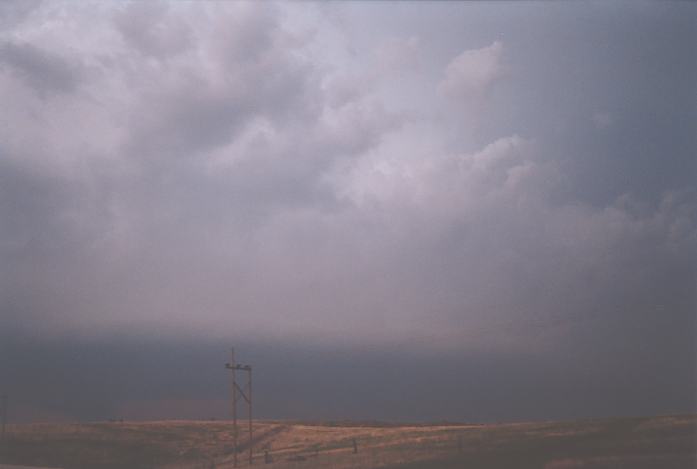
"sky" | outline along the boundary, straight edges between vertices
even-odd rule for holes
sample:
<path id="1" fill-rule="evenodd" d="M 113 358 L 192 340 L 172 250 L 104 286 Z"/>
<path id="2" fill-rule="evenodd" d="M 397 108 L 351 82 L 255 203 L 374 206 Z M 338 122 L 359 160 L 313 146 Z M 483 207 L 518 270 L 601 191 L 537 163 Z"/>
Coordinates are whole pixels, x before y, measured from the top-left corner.
<path id="1" fill-rule="evenodd" d="M 697 412 L 697 5 L 687 2 L 170 2 L 53 2 L 11 1 L 0 5 L 0 390 L 9 395 L 10 421 L 181 418 L 227 418 L 229 381 L 223 366 L 233 345 L 239 360 L 255 367 L 255 413 L 259 418 L 501 421 Z"/>

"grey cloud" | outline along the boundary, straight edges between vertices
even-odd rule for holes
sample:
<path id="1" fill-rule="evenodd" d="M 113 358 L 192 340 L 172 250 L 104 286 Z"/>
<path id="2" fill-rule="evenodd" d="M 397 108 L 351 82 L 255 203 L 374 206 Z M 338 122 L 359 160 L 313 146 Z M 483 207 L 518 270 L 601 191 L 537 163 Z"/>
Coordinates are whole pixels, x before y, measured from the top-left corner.
<path id="1" fill-rule="evenodd" d="M 223 63 L 227 67 L 235 67 L 241 63 L 264 61 L 266 55 L 272 50 L 276 42 L 283 39 L 280 30 L 278 6 L 272 3 L 256 6 L 249 2 L 240 2 L 228 15 L 218 18 L 215 43 Z"/>
<path id="2" fill-rule="evenodd" d="M 386 40 L 379 46 L 376 52 L 376 59 L 378 63 L 388 69 L 397 70 L 403 70 L 415 65 L 419 61 L 420 38 L 416 36 L 411 36 L 406 38 L 399 38 L 393 37 Z"/>
<path id="3" fill-rule="evenodd" d="M 169 5 L 165 3 L 151 2 L 145 3 L 136 2 L 127 4 L 123 10 L 116 13 L 114 20 L 116 26 L 125 41 L 144 54 L 156 57 L 165 57 L 181 53 L 192 44 L 191 32 L 188 26 L 181 17 L 173 17 L 169 12 Z"/>
<path id="4" fill-rule="evenodd" d="M 652 380 L 641 366 L 618 368 L 615 360 L 584 357 L 484 354 L 425 356 L 404 351 L 354 350 L 349 353 L 331 348 L 309 348 L 298 345 L 238 342 L 238 353 L 255 366 L 255 393 L 259 418 L 320 419 L 354 419 L 408 421 L 441 419 L 452 421 L 477 422 L 547 418 L 567 419 L 611 415 L 634 415 L 638 407 L 651 414 L 668 414 L 694 407 L 695 380 L 678 381 L 662 366 Z M 221 365 L 228 359 L 226 343 L 160 342 L 157 346 L 144 339 L 113 340 L 102 343 L 56 341 L 39 345 L 16 339 L 0 343 L 0 364 L 14 384 L 9 388 L 11 421 L 58 419 L 71 421 L 116 418 L 226 418 L 228 410 L 228 381 Z M 21 364 L 9 360 L 9 356 L 25 356 Z M 423 399 L 436 393 L 440 399 Z M 650 356 L 645 365 L 655 366 Z M 52 393 L 41 392 L 48 386 Z"/>
<path id="5" fill-rule="evenodd" d="M 238 10 L 256 12 L 248 5 L 239 7 L 215 20 L 227 27 L 222 39 L 217 37 L 206 43 L 200 44 L 202 57 L 194 55 L 186 66 L 165 66 L 176 78 L 162 77 L 162 82 L 150 82 L 147 62 L 139 63 L 147 80 L 132 82 L 135 88 L 141 90 L 140 103 L 132 111 L 132 136 L 125 149 L 128 153 L 151 155 L 192 155 L 230 143 L 248 125 L 256 119 L 267 119 L 274 125 L 286 126 L 292 120 L 312 119 L 316 115 L 318 102 L 316 77 L 310 64 L 293 56 L 276 37 L 279 26 L 267 13 L 256 24 L 254 20 L 258 15 L 250 14 L 254 28 L 237 17 Z M 259 49 L 253 53 L 244 45 L 249 42 Z M 236 49 L 245 50 L 245 56 L 229 52 Z M 223 24 L 223 18 L 227 18 L 230 24 Z"/>
<path id="6" fill-rule="evenodd" d="M 33 10 L 37 9 L 43 1 L 41 0 L 9 0 L 1 3 L 0 6 L 0 27 L 5 28 L 12 27 L 26 20 L 31 14 Z"/>
<path id="7" fill-rule="evenodd" d="M 16 92 L 15 80 L 0 92 L 8 102 L 0 147 L 0 309 L 0 358 L 20 394 L 38 383 L 20 365 L 42 370 L 42 356 L 54 354 L 66 376 L 53 401 L 39 394 L 28 395 L 22 405 L 47 414 L 93 418 L 122 412 L 142 416 L 148 402 L 160 401 L 163 414 L 177 402 L 215 413 L 219 370 L 184 375 L 168 369 L 151 378 L 161 345 L 197 370 L 232 341 L 245 346 L 268 373 L 260 373 L 269 416 L 495 419 L 693 411 L 695 407 L 695 303 L 697 220 L 694 180 L 693 108 L 685 98 L 694 87 L 681 45 L 690 37 L 682 5 L 609 8 L 580 4 L 557 6 L 514 5 L 515 15 L 495 4 L 310 4 L 195 4 L 106 5 L 89 20 L 101 28 L 88 28 L 77 4 L 63 11 L 86 36 L 78 41 L 59 27 L 35 29 L 30 16 L 13 26 L 26 42 L 5 38 L 2 65 L 44 93 L 64 93 L 55 102 Z M 274 396 L 275 376 L 295 360 L 309 362 L 320 387 L 346 405 L 343 414 L 320 396 L 302 397 L 302 380 L 292 381 L 287 401 Z M 435 370 L 428 377 L 447 397 L 417 412 L 410 405 L 425 388 L 412 389 L 397 403 L 380 396 L 399 394 L 414 360 Z M 375 382 L 359 395 L 369 404 L 364 414 L 342 390 L 355 381 Z M 92 360 L 101 349 L 123 382 L 115 385 Z M 61 406 L 79 386 L 100 390 L 91 398 Z M 488 391 L 508 387 L 523 397 L 516 403 Z M 85 61 L 101 72 L 81 75 L 71 64 Z M 308 28 L 316 30 L 303 41 L 287 41 Z M 639 49 L 633 41 L 643 35 L 656 40 Z M 155 356 L 135 371 L 124 365 Z M 578 13 L 601 21 L 578 24 Z M 59 55 L 54 43 L 57 35 L 66 40 Z M 145 389 L 129 387 L 146 377 Z M 688 76 L 676 77 L 674 64 Z"/>
<path id="8" fill-rule="evenodd" d="M 69 93 L 75 90 L 80 80 L 80 67 L 75 63 L 68 62 L 63 58 L 30 44 L 19 44 L 12 42 L 5 42 L 0 48 L 0 63 L 18 75 L 40 94 L 53 93 Z"/>

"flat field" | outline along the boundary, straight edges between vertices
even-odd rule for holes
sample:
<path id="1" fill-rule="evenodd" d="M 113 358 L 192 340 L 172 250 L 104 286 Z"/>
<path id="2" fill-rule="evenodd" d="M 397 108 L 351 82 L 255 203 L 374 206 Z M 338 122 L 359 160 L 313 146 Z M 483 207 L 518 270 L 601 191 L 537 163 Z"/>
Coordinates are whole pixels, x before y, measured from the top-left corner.
<path id="1" fill-rule="evenodd" d="M 553 469 L 598 468 L 636 468 L 697 469 L 697 415 L 640 417 L 554 422 L 508 423 L 480 425 L 455 424 L 401 425 L 373 423 L 265 421 L 254 421 L 253 464 L 273 469 L 300 468 L 339 469 L 362 468 L 411 469 L 436 468 L 530 468 Z M 73 468 L 160 468 L 181 469 L 233 467 L 232 424 L 227 421 L 155 421 L 151 422 L 124 422 L 8 425 L 5 440 L 1 443 L 0 464 Z M 240 425 L 238 467 L 248 467 L 249 445 L 245 425 Z"/>

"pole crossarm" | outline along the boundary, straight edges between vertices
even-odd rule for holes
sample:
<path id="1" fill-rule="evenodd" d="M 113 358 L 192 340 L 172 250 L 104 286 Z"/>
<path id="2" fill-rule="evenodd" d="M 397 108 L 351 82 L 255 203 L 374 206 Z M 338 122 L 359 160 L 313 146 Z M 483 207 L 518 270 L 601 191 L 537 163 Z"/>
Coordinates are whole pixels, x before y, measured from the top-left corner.
<path id="1" fill-rule="evenodd" d="M 247 365 L 234 365 L 234 366 L 229 363 L 226 363 L 225 366 L 226 369 L 238 370 L 251 371 L 251 366 Z"/>

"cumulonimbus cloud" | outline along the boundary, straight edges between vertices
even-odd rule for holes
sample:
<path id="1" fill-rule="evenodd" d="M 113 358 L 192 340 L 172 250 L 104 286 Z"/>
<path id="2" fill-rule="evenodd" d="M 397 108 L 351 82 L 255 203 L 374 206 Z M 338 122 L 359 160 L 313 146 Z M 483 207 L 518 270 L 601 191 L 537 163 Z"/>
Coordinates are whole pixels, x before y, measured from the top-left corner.
<path id="1" fill-rule="evenodd" d="M 63 30 L 54 20 L 41 29 L 28 22 L 16 25 L 29 38 L 20 49 L 13 45 L 0 75 L 7 116 L 18 129 L 0 128 L 4 198 L 2 240 L 6 321 L 16 328 L 44 327 L 44 333 L 91 334 L 152 330 L 175 336 L 216 337 L 237 334 L 299 342 L 396 343 L 419 341 L 430 347 L 502 348 L 551 347 L 588 334 L 587 327 L 606 315 L 629 318 L 647 327 L 660 323 L 653 302 L 673 306 L 684 324 L 688 319 L 682 291 L 694 274 L 695 216 L 690 194 L 669 187 L 654 207 L 635 211 L 631 194 L 595 206 L 565 193 L 566 180 L 574 177 L 545 144 L 546 136 L 503 131 L 480 142 L 451 139 L 438 113 L 448 105 L 490 107 L 489 95 L 504 73 L 502 41 L 464 51 L 440 64 L 435 73 L 414 76 L 428 108 L 416 117 L 403 112 L 411 98 L 389 82 L 395 75 L 378 75 L 348 90 L 340 67 L 321 60 L 351 54 L 350 41 L 326 44 L 318 40 L 288 41 L 299 27 L 282 15 L 280 5 L 208 4 L 147 7 L 133 5 L 104 7 L 97 16 L 78 24 L 89 39 Z M 416 73 L 402 64 L 428 44 L 409 35 L 388 41 L 381 53 L 393 58 L 401 73 Z M 50 59 L 60 50 L 67 62 L 84 64 L 79 81 Z M 61 93 L 42 93 L 39 82 L 61 87 Z M 474 134 L 465 122 L 451 122 L 463 134 Z M 85 13 L 77 6 L 63 6 L 78 17 Z M 56 14 L 53 9 L 39 10 L 35 16 Z M 20 51 L 30 51 L 26 61 L 16 58 Z M 646 273 L 636 268 L 641 262 L 651 266 Z"/>

